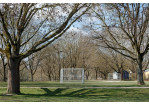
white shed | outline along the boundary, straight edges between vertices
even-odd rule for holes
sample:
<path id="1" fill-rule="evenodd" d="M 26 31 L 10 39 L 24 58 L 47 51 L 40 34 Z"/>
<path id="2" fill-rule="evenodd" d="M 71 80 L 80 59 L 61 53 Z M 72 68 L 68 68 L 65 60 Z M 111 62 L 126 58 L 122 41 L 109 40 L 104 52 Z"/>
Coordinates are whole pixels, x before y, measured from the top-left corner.
<path id="1" fill-rule="evenodd" d="M 116 72 L 112 72 L 114 73 L 108 73 L 108 80 L 114 80 L 121 81 L 121 74 Z"/>
<path id="2" fill-rule="evenodd" d="M 119 78 L 119 73 L 115 72 L 113 72 L 113 79 L 114 79 L 118 80 Z"/>

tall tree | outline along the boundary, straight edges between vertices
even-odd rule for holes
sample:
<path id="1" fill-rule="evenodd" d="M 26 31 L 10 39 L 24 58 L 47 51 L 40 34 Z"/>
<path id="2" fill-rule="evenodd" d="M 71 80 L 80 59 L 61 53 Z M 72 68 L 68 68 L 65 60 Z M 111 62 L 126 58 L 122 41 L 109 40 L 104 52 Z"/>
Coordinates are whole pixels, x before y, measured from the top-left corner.
<path id="1" fill-rule="evenodd" d="M 33 81 L 33 77 L 37 70 L 37 68 L 38 68 L 40 63 L 42 59 L 40 56 L 40 53 L 36 53 L 35 55 L 34 53 L 27 57 L 28 61 L 27 62 L 23 62 L 26 68 L 30 73 L 31 77 L 31 81 Z"/>
<path id="2" fill-rule="evenodd" d="M 0 55 L 1 59 L 3 68 L 3 81 L 7 82 L 5 81 L 7 81 L 6 72 L 7 63 L 5 57 L 6 59 L 5 55 L 1 54 Z"/>
<path id="3" fill-rule="evenodd" d="M 112 49 L 121 54 L 137 62 L 138 68 L 137 66 L 138 83 L 139 85 L 143 85 L 145 84 L 143 79 L 142 66 L 143 59 L 149 49 L 149 34 L 147 29 L 149 28 L 148 26 L 149 16 L 149 4 L 131 3 L 114 3 L 112 4 L 107 4 L 102 7 L 104 8 L 98 8 L 98 4 L 95 8 L 96 9 L 92 9 L 100 22 L 100 25 L 102 22 L 102 33 L 100 30 L 100 33 L 96 31 L 96 35 L 97 33 L 98 35 L 96 38 L 100 40 L 103 43 L 102 46 Z"/>
<path id="4" fill-rule="evenodd" d="M 63 33 L 67 31 L 72 24 L 78 19 L 89 9 L 91 4 L 82 4 L 78 3 L 72 4 L 46 4 L 42 3 L 40 4 L 32 3 L 10 4 L 6 3 L 0 5 L 0 36 L 3 41 L 4 48 L 0 48 L 0 52 L 1 52 L 6 55 L 9 69 L 8 72 L 8 83 L 7 92 L 19 94 L 20 92 L 20 85 L 19 68 L 21 60 L 31 55 L 31 54 L 41 50 L 50 44 L 55 40 L 60 37 Z M 32 46 L 28 43 L 33 41 L 33 39 L 37 36 L 39 37 L 38 41 L 35 41 Z"/>
<path id="5" fill-rule="evenodd" d="M 51 82 L 52 78 L 54 80 L 56 80 L 56 77 L 59 78 L 59 65 L 60 67 L 59 63 L 59 59 L 58 62 L 56 56 L 57 58 L 56 53 L 57 50 L 54 49 L 53 46 L 50 46 L 48 47 L 42 51 L 44 54 L 42 57 L 44 59 L 41 61 L 41 65 L 40 66 L 45 75 L 48 76 L 48 77 Z M 61 67 L 60 68 L 61 70 Z"/>
<path id="6" fill-rule="evenodd" d="M 1 62 L 2 60 L 3 72 L 3 81 L 7 82 L 6 81 L 6 66 L 7 68 L 6 56 L 1 53 L 0 52 Z M 2 43 L 2 39 L 0 39 L 1 47 L 4 48 L 3 44 Z"/>

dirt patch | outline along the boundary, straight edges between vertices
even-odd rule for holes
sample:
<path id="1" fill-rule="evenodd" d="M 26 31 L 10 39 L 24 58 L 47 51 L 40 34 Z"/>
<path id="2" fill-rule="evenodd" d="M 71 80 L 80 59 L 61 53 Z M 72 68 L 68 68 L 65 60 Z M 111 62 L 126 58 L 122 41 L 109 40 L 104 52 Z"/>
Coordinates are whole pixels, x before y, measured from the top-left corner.
<path id="1" fill-rule="evenodd" d="M 14 94 L 8 93 L 4 93 L 3 96 L 14 96 Z"/>

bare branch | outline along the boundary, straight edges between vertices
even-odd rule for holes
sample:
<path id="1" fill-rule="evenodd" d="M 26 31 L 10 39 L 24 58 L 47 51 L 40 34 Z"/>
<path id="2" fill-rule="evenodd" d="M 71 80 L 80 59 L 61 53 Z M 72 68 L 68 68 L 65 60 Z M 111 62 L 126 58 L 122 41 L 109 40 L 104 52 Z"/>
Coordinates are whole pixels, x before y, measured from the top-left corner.
<path id="1" fill-rule="evenodd" d="M 2 24 L 6 34 L 5 34 L 7 38 L 9 38 L 10 41 L 13 46 L 14 44 L 14 43 L 11 37 L 9 32 L 8 31 L 7 27 L 8 27 L 5 23 L 4 15 L 1 13 L 1 9 L 0 12 L 0 16 L 2 20 Z"/>

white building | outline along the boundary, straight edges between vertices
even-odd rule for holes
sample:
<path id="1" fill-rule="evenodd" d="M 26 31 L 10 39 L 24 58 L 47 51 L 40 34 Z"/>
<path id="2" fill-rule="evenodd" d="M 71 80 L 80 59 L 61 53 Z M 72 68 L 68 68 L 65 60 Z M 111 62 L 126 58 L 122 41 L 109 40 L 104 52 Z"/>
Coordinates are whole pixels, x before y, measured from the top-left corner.
<path id="1" fill-rule="evenodd" d="M 115 80 L 119 79 L 119 73 L 115 72 L 113 72 L 113 79 L 117 79 Z"/>

